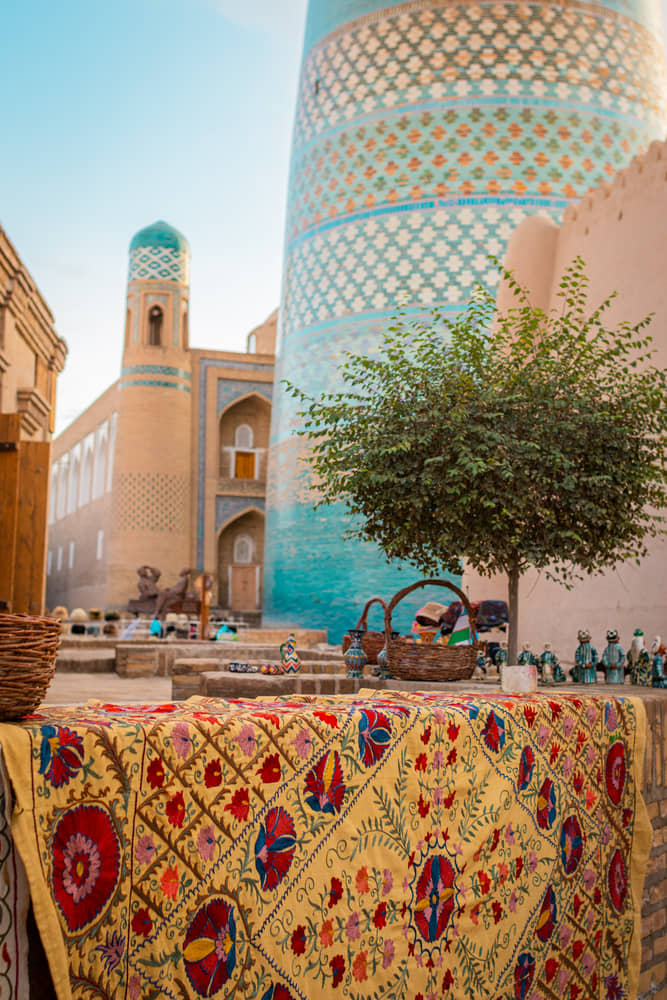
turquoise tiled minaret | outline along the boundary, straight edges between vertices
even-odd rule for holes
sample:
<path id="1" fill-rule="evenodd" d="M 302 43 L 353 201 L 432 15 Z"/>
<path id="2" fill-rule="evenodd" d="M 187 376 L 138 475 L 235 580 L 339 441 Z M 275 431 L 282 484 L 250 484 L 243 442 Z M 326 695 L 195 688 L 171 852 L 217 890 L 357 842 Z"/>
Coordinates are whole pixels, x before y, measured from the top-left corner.
<path id="1" fill-rule="evenodd" d="M 333 386 L 337 366 L 345 351 L 372 352 L 397 303 L 416 314 L 433 305 L 455 313 L 466 302 L 476 281 L 495 282 L 487 254 L 503 255 L 508 236 L 525 215 L 541 211 L 559 219 L 566 204 L 626 165 L 634 154 L 665 134 L 665 76 L 658 0 L 469 3 L 452 0 L 310 0 L 293 140 L 277 372 L 313 395 Z M 418 576 L 414 570 L 399 572 L 371 547 L 343 541 L 344 509 L 313 511 L 300 458 L 303 444 L 291 434 L 298 421 L 293 400 L 277 391 L 273 413 L 266 547 L 265 621 L 329 627 L 332 640 L 353 625 L 365 600 L 376 593 L 388 597 Z"/>

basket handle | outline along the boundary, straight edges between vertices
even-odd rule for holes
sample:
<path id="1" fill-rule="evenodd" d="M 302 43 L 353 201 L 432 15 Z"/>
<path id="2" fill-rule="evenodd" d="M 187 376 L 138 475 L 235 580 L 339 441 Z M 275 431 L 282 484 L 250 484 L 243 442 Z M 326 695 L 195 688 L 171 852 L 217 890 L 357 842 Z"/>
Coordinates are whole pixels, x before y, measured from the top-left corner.
<path id="1" fill-rule="evenodd" d="M 375 596 L 368 601 L 365 605 L 358 623 L 357 622 L 356 629 L 358 630 L 362 629 L 363 631 L 367 631 L 367 621 L 369 609 L 373 603 L 377 602 L 386 610 L 387 606 L 385 601 L 380 596 Z"/>
<path id="2" fill-rule="evenodd" d="M 391 634 L 392 612 L 401 600 L 414 590 L 430 586 L 438 586 L 447 587 L 455 593 L 466 609 L 469 618 L 471 634 L 473 638 L 473 645 L 477 646 L 476 619 L 469 600 L 462 590 L 450 582 L 436 578 L 429 578 L 417 582 L 399 591 L 385 607 L 385 635 L 388 642 Z"/>

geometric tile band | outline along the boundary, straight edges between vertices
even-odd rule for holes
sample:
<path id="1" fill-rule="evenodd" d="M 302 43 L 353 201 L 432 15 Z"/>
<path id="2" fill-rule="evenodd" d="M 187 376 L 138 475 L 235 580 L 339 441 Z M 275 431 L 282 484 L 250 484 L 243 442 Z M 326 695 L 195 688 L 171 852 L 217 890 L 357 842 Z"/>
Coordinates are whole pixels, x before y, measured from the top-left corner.
<path id="1" fill-rule="evenodd" d="M 122 367 L 121 376 L 144 373 L 149 374 L 160 374 L 170 376 L 177 376 L 189 381 L 192 377 L 190 371 L 180 368 L 171 366 L 150 364 L 134 365 Z"/>
<path id="2" fill-rule="evenodd" d="M 114 495 L 113 521 L 115 529 L 126 531 L 156 531 L 183 534 L 187 528 L 187 500 L 189 489 L 187 477 L 164 473 L 158 474 L 124 473 L 119 476 L 119 488 Z"/>
<path id="3" fill-rule="evenodd" d="M 183 284 L 189 284 L 189 253 L 185 250 L 171 248 L 146 246 L 131 249 L 129 253 L 129 261 L 128 282 L 139 280 L 153 280 L 174 281 Z"/>
<path id="4" fill-rule="evenodd" d="M 172 388 L 183 391 L 187 393 L 191 393 L 190 386 L 179 383 L 163 380 L 132 379 L 130 380 L 121 380 L 118 387 L 122 389 L 132 386 L 143 386 L 165 388 Z"/>
<path id="5" fill-rule="evenodd" d="M 387 598 L 405 584 L 379 553 L 340 538 L 345 526 L 344 510 L 314 511 L 303 485 L 303 464 L 288 443 L 298 422 L 295 403 L 277 388 L 285 376 L 313 395 L 336 390 L 336 370 L 346 351 L 373 353 L 389 317 L 399 305 L 413 315 L 437 306 L 452 313 L 464 306 L 476 281 L 491 287 L 496 278 L 487 255 L 503 257 L 510 234 L 526 215 L 541 212 L 559 221 L 566 204 L 613 175 L 654 139 L 663 139 L 666 125 L 665 69 L 657 1 L 613 0 L 606 2 L 465 3 L 454 0 L 310 0 L 292 146 L 278 346 L 267 487 L 264 619 L 269 622 L 295 621 L 293 609 L 313 607 L 312 594 L 323 594 L 319 619 L 308 624 L 329 627 L 332 642 L 353 625 L 366 599 L 376 592 Z"/>

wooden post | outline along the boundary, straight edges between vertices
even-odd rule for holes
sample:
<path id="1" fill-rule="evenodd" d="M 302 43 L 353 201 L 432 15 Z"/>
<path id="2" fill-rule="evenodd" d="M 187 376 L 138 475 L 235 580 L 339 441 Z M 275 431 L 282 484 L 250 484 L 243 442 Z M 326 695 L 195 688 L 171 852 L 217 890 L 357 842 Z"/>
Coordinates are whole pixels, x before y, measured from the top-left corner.
<path id="1" fill-rule="evenodd" d="M 0 536 L 0 610 L 13 611 L 14 579 L 16 560 L 16 543 L 19 495 L 19 462 L 20 414 L 0 414 Z"/>
<path id="2" fill-rule="evenodd" d="M 13 608 L 15 612 L 42 615 L 44 611 L 44 596 L 46 577 L 46 566 L 50 447 L 50 442 L 22 441 L 19 447 L 19 483 L 18 518 L 16 536 L 16 564 L 14 576 Z"/>

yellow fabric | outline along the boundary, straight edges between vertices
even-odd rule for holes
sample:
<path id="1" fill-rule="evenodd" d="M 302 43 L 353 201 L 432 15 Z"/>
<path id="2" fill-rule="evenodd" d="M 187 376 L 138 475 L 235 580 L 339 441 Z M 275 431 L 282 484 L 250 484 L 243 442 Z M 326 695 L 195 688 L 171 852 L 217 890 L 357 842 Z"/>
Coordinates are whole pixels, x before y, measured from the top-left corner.
<path id="1" fill-rule="evenodd" d="M 522 697 L 361 692 L 358 696 L 230 703 L 196 698 L 184 705 L 53 708 L 20 724 L 0 724 L 0 742 L 16 799 L 13 834 L 27 869 L 35 911 L 59 999 L 87 1000 L 92 995 L 133 999 L 244 996 L 265 1000 L 401 997 L 581 998 L 637 994 L 641 891 L 650 843 L 650 825 L 639 793 L 646 721 L 639 700 L 565 695 Z"/>

